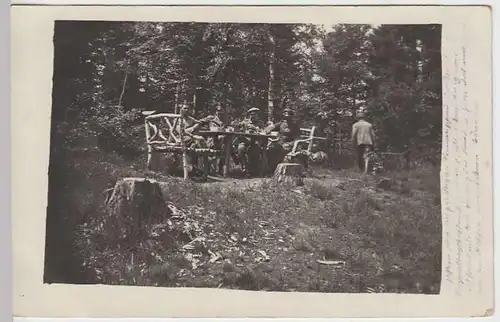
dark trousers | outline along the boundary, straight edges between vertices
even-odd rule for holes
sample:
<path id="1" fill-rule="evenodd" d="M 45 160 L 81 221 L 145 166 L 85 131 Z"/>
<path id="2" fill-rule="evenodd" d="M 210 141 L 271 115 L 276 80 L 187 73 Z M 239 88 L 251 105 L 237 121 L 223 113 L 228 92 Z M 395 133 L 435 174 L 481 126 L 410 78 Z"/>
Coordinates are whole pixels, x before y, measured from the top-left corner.
<path id="1" fill-rule="evenodd" d="M 241 165 L 243 171 L 251 175 L 257 175 L 259 171 L 261 164 L 261 147 L 257 142 L 250 140 L 246 141 L 240 141 L 237 146 L 236 151 L 236 156 L 235 160 Z"/>
<path id="2" fill-rule="evenodd" d="M 365 165 L 365 157 L 366 153 L 370 152 L 373 148 L 373 146 L 368 144 L 361 144 L 356 147 L 356 162 L 358 167 L 360 171 L 364 171 L 367 169 L 364 169 Z"/>

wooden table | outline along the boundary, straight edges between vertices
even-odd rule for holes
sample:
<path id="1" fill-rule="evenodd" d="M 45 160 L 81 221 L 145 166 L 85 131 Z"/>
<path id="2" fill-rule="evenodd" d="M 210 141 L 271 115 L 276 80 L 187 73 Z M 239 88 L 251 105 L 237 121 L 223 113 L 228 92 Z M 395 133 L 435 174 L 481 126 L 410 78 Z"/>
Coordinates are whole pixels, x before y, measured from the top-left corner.
<path id="1" fill-rule="evenodd" d="M 223 176 L 228 178 L 229 172 L 229 166 L 231 155 L 232 144 L 233 138 L 238 136 L 247 137 L 253 140 L 260 140 L 264 145 L 263 153 L 262 158 L 262 164 L 260 168 L 261 176 L 264 170 L 267 163 L 267 140 L 270 138 L 276 138 L 276 135 L 271 135 L 255 133 L 238 132 L 221 130 L 219 131 L 198 131 L 197 134 L 201 136 L 210 137 L 224 136 L 224 155 Z"/>

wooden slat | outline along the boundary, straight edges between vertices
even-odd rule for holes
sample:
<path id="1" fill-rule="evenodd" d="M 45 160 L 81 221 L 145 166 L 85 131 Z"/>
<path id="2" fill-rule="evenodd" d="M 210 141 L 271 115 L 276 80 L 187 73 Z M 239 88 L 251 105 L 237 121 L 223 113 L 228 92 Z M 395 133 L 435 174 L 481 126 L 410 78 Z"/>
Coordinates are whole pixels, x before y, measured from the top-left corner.
<path id="1" fill-rule="evenodd" d="M 205 148 L 185 148 L 185 150 L 189 152 L 193 152 L 201 155 L 206 154 L 222 154 L 223 152 L 222 150 L 218 150 Z M 177 152 L 181 153 L 184 149 L 180 146 L 164 146 L 158 145 L 154 146 L 153 144 L 153 149 L 158 152 L 172 152 L 177 153 Z"/>
<path id="2" fill-rule="evenodd" d="M 155 114 L 149 115 L 145 118 L 149 120 L 155 119 L 159 119 L 167 117 L 172 118 L 179 118 L 180 116 L 180 114 L 168 113 L 157 113 L 159 114 Z"/>
<path id="3" fill-rule="evenodd" d="M 157 111 L 154 110 L 152 111 L 142 111 L 142 113 L 143 115 L 148 116 L 153 114 Z"/>

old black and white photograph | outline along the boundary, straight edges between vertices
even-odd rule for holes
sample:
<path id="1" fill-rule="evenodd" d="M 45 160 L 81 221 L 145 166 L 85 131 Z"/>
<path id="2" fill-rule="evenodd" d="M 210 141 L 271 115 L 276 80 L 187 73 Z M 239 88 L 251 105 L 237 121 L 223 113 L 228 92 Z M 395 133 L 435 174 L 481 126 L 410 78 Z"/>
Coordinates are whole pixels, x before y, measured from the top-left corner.
<path id="1" fill-rule="evenodd" d="M 176 288 L 204 288 L 278 292 L 439 294 L 441 289 L 442 233 L 440 176 L 443 121 L 441 24 L 312 24 L 59 20 L 54 23 L 52 97 L 44 274 L 43 283 L 121 285 Z"/>

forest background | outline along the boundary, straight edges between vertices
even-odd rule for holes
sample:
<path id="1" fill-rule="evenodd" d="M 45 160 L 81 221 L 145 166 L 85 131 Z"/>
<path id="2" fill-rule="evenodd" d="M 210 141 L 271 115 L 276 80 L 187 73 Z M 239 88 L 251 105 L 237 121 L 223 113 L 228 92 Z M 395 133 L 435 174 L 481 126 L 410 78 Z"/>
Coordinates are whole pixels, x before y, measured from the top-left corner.
<path id="1" fill-rule="evenodd" d="M 322 291 L 363 292 L 372 279 L 398 265 L 404 267 L 405 273 L 397 281 L 422 277 L 433 290 L 422 290 L 423 281 L 391 287 L 404 292 L 438 292 L 441 264 L 441 223 L 439 179 L 442 122 L 441 55 L 441 25 L 381 25 L 235 24 L 148 22 L 56 21 L 54 33 L 54 65 L 51 125 L 51 142 L 44 281 L 49 282 L 84 283 L 137 283 L 137 267 L 130 268 L 130 258 L 149 258 L 151 252 L 166 257 L 166 246 L 157 241 L 145 251 L 126 252 L 97 229 L 105 217 L 105 193 L 122 177 L 149 177 L 168 183 L 165 193 L 171 202 L 187 211 L 195 206 L 201 209 L 199 226 L 217 224 L 212 230 L 222 235 L 219 247 L 227 241 L 224 233 L 237 228 L 247 234 L 264 232 L 248 223 L 259 218 L 273 221 L 279 234 L 289 236 L 285 230 L 314 231 L 303 227 L 316 227 L 321 233 L 286 252 L 277 245 L 257 244 L 272 256 L 276 266 L 270 272 L 280 272 L 282 265 L 291 261 L 298 269 L 292 276 L 278 278 L 271 288 Z M 329 179 L 321 179 L 299 198 L 288 191 L 233 191 L 223 196 L 216 186 L 208 190 L 147 169 L 143 111 L 174 112 L 182 102 L 192 104 L 197 118 L 212 114 L 217 103 L 225 106 L 231 119 L 242 118 L 248 108 L 259 107 L 263 120 L 279 120 L 284 105 L 292 109 L 303 127 L 316 125 L 331 142 L 327 167 Z M 413 164 L 410 171 L 392 171 L 391 175 L 399 182 L 387 198 L 381 201 L 382 193 L 365 192 L 377 182 L 369 182 L 348 170 L 354 166 L 354 150 L 348 141 L 355 112 L 364 109 L 376 132 L 378 151 L 401 153 L 411 150 Z M 329 243 L 353 262 L 340 277 L 322 276 L 305 266 L 310 261 L 307 251 L 322 253 Z M 195 271 L 179 280 L 148 276 L 143 285 L 218 286 L 221 268 L 214 264 L 212 275 Z M 232 278 L 224 277 L 230 288 L 263 289 L 270 278 L 243 271 Z M 166 260 L 148 264 L 150 269 L 174 261 L 169 254 Z M 329 239 L 332 235 L 347 236 L 345 240 L 333 242 Z M 149 245 L 149 240 L 135 240 L 130 245 Z M 210 212 L 219 218 L 207 222 Z M 171 268 L 170 275 L 182 272 Z M 218 204 L 209 201 L 216 197 Z"/>

